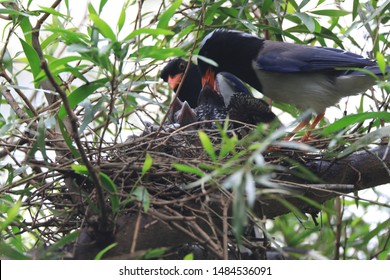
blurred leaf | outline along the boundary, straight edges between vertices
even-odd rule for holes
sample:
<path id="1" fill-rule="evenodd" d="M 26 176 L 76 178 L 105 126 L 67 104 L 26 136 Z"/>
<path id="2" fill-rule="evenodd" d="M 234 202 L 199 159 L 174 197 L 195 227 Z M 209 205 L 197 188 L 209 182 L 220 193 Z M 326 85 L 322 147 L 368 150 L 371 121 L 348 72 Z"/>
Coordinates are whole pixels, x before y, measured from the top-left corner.
<path id="1" fill-rule="evenodd" d="M 274 1 L 272 0 L 265 0 L 264 2 L 263 0 L 262 8 L 260 9 L 263 16 L 266 14 L 267 14 L 271 7 Z"/>
<path id="2" fill-rule="evenodd" d="M 8 258 L 12 260 L 29 260 L 30 258 L 23 254 L 4 242 L 0 242 L 0 255 L 6 256 Z"/>
<path id="3" fill-rule="evenodd" d="M 103 86 L 108 81 L 107 77 L 102 79 L 98 80 L 92 82 L 88 84 L 83 85 L 76 89 L 68 96 L 68 100 L 71 108 L 73 109 L 82 101 L 97 90 L 99 88 Z M 59 110 L 58 115 L 58 116 L 60 120 L 62 120 L 68 115 L 63 104 Z"/>
<path id="4" fill-rule="evenodd" d="M 94 22 L 94 25 L 104 37 L 109 39 L 113 42 L 116 42 L 117 40 L 116 35 L 108 24 L 98 16 L 94 14 L 91 14 L 89 15 L 90 19 Z"/>
<path id="5" fill-rule="evenodd" d="M 96 117 L 96 113 L 105 109 L 106 108 L 103 108 L 104 101 L 105 100 L 101 99 L 99 101 L 92 105 L 92 103 L 87 99 L 83 101 L 78 104 L 84 108 L 84 117 L 81 124 L 78 129 L 78 134 L 82 134 L 88 125 L 89 125 L 93 122 Z"/>
<path id="6" fill-rule="evenodd" d="M 90 48 L 90 47 L 86 45 L 86 43 L 89 39 L 87 35 L 79 32 L 77 28 L 66 29 L 56 28 L 46 28 L 45 31 L 49 31 L 58 36 L 56 37 L 61 37 L 69 47 L 68 46 L 68 50 L 72 44 L 78 44 Z"/>
<path id="7" fill-rule="evenodd" d="M 75 164 L 71 164 L 71 168 L 78 174 L 85 175 L 89 175 L 89 173 L 87 167 L 85 165 Z"/>
<path id="8" fill-rule="evenodd" d="M 100 182 L 101 180 L 102 187 L 110 193 L 111 207 L 111 209 L 114 214 L 118 213 L 118 212 L 120 208 L 120 203 L 119 198 L 117 194 L 117 187 L 115 184 L 108 175 L 102 172 L 99 172 Z"/>
<path id="9" fill-rule="evenodd" d="M 342 129 L 344 129 L 354 124 L 362 122 L 368 119 L 380 118 L 387 122 L 390 122 L 390 112 L 366 112 L 368 113 L 363 113 L 351 115 L 346 116 L 341 119 L 336 121 L 332 124 L 326 127 L 322 131 L 324 135 L 330 135 L 328 134 L 334 133 Z"/>
<path id="10" fill-rule="evenodd" d="M 20 41 L 25 54 L 27 59 L 28 60 L 31 71 L 34 77 L 34 79 L 37 77 L 41 70 L 40 63 L 40 59 L 34 48 L 25 41 L 23 39 L 19 38 Z"/>
<path id="11" fill-rule="evenodd" d="M 19 210 L 21 206 L 21 202 L 19 199 L 14 205 L 7 210 L 7 218 L 3 221 L 0 222 L 0 232 L 1 232 L 11 223 L 15 220 L 19 213 Z M 0 243 L 2 243 L 1 241 Z"/>
<path id="12" fill-rule="evenodd" d="M 359 2 L 361 1 L 357 0 L 354 0 L 353 3 L 352 16 L 352 20 L 356 20 L 355 19 L 358 14 L 358 11 L 360 3 Z"/>
<path id="13" fill-rule="evenodd" d="M 235 187 L 239 186 L 244 180 L 244 171 L 240 169 L 232 174 L 223 181 L 223 187 L 227 189 L 232 189 Z"/>
<path id="14" fill-rule="evenodd" d="M 151 249 L 146 252 L 143 256 L 142 259 L 152 259 L 161 257 L 167 250 L 168 249 L 162 248 L 159 248 L 155 249 Z"/>
<path id="15" fill-rule="evenodd" d="M 20 22 L 20 26 L 23 32 L 26 43 L 31 45 L 32 43 L 32 26 L 30 22 L 29 17 L 25 16 L 22 16 Z M 1 11 L 0 13 L 1 15 Z"/>
<path id="16" fill-rule="evenodd" d="M 218 64 L 213 60 L 203 56 L 199 55 L 196 56 L 199 61 L 199 59 L 201 60 L 208 64 L 212 65 L 210 66 L 218 67 Z"/>
<path id="17" fill-rule="evenodd" d="M 350 12 L 349 11 L 339 10 L 323 9 L 325 10 L 320 10 L 310 11 L 310 13 L 311 13 L 324 16 L 335 17 L 340 17 L 345 16 L 350 14 Z"/>
<path id="18" fill-rule="evenodd" d="M 74 231 L 64 236 L 59 240 L 50 246 L 49 246 L 47 250 L 50 252 L 54 252 L 59 249 L 71 243 L 71 242 L 76 240 L 79 236 L 79 231 Z"/>
<path id="19" fill-rule="evenodd" d="M 13 72 L 13 60 L 8 50 L 8 48 L 5 48 L 3 51 L 4 53 L 2 62 L 5 69 L 11 73 Z M 1 98 L 0 100 L 1 102 Z"/>
<path id="20" fill-rule="evenodd" d="M 246 197 L 249 207 L 253 207 L 256 200 L 256 186 L 255 181 L 251 172 L 247 171 L 245 174 L 245 191 Z"/>
<path id="21" fill-rule="evenodd" d="M 88 11 L 89 13 L 94 15 L 98 15 L 97 11 L 96 11 L 91 2 L 89 2 L 87 6 L 88 7 Z"/>
<path id="22" fill-rule="evenodd" d="M 144 164 L 143 163 L 142 169 L 141 176 L 143 176 L 148 172 L 151 167 L 153 163 L 153 160 L 149 153 L 146 153 Z"/>
<path id="23" fill-rule="evenodd" d="M 171 165 L 179 171 L 188 173 L 196 175 L 200 177 L 204 176 L 204 172 L 198 168 L 196 167 L 191 166 L 183 164 L 175 163 L 174 163 Z"/>
<path id="24" fill-rule="evenodd" d="M 39 6 L 40 9 L 45 13 L 46 13 L 60 17 L 61 17 L 65 19 L 69 19 L 68 15 L 61 13 L 58 11 L 52 8 L 48 7 Z"/>
<path id="25" fill-rule="evenodd" d="M 382 73 L 385 74 L 386 72 L 386 61 L 384 56 L 381 52 L 377 52 L 376 55 L 376 60 L 379 67 Z"/>
<path id="26" fill-rule="evenodd" d="M 108 1 L 109 0 L 101 0 L 100 2 L 99 9 L 99 13 L 100 15 L 104 7 Z"/>
<path id="27" fill-rule="evenodd" d="M 80 158 L 80 156 L 81 156 L 79 152 L 73 145 L 73 140 L 72 140 L 66 127 L 64 124 L 62 119 L 59 119 L 58 122 L 60 128 L 61 134 L 64 140 L 72 154 L 74 158 Z"/>
<path id="28" fill-rule="evenodd" d="M 181 0 L 177 0 L 172 3 L 171 3 L 169 8 L 163 13 L 161 15 L 159 18 L 159 20 L 157 26 L 159 28 L 167 28 L 169 24 L 169 22 L 172 18 L 175 13 L 175 12 L 180 6 L 182 2 Z"/>
<path id="29" fill-rule="evenodd" d="M 190 254 L 185 255 L 183 259 L 184 260 L 194 260 L 194 254 L 192 253 L 188 253 Z"/>
<path id="30" fill-rule="evenodd" d="M 159 28 L 155 29 L 149 28 L 140 28 L 136 30 L 135 30 L 131 33 L 125 38 L 125 41 L 128 41 L 139 35 L 143 34 L 156 35 L 174 35 L 175 33 L 170 30 L 166 29 Z"/>
<path id="31" fill-rule="evenodd" d="M 163 60 L 169 58 L 169 57 L 184 56 L 187 54 L 185 51 L 180 48 L 166 48 L 168 49 L 159 48 L 155 46 L 145 46 L 140 48 L 138 52 L 140 57 L 143 58 L 151 58 L 159 60 Z M 131 55 L 134 57 L 136 54 Z"/>
<path id="32" fill-rule="evenodd" d="M 146 213 L 149 210 L 150 206 L 150 195 L 146 188 L 144 187 L 138 187 L 134 189 L 135 190 L 131 193 L 138 201 L 142 202 L 143 208 Z"/>
<path id="33" fill-rule="evenodd" d="M 119 32 L 121 31 L 124 25 L 126 18 L 126 10 L 127 8 L 125 4 L 123 8 L 122 6 L 122 9 L 120 15 L 118 19 L 117 25 L 118 31 Z"/>
<path id="34" fill-rule="evenodd" d="M 216 154 L 212 143 L 210 138 L 209 137 L 204 131 L 200 130 L 198 131 L 198 135 L 204 149 L 212 160 L 215 161 L 216 161 Z"/>
<path id="35" fill-rule="evenodd" d="M 110 250 L 118 245 L 118 243 L 113 243 L 109 245 L 102 250 L 95 256 L 94 260 L 101 260 L 104 254 L 108 252 Z"/>
<path id="36" fill-rule="evenodd" d="M 37 141 L 39 148 L 39 150 L 41 153 L 45 162 L 48 163 L 48 157 L 46 151 L 46 127 L 43 119 L 41 118 L 40 118 L 38 123 L 37 136 Z"/>
<path id="37" fill-rule="evenodd" d="M 337 154 L 337 158 L 341 158 L 361 149 L 361 148 L 366 147 L 370 144 L 374 143 L 377 140 L 382 139 L 380 138 L 390 137 L 390 126 L 385 126 L 367 134 L 361 137 L 354 142 L 347 148 L 341 152 Z"/>
<path id="38" fill-rule="evenodd" d="M 117 195 L 117 187 L 115 184 L 108 175 L 102 172 L 99 172 L 99 176 L 101 184 L 101 185 L 105 190 L 109 192 L 110 195 L 111 205 L 113 213 L 117 213 L 119 211 L 120 207 L 119 197 Z M 85 165 L 77 164 L 71 164 L 71 168 L 78 174 L 89 176 L 90 175 L 88 170 L 86 166 Z"/>
<path id="39" fill-rule="evenodd" d="M 305 13 L 296 13 L 296 14 L 302 21 L 310 32 L 313 33 L 315 31 L 315 27 L 316 27 L 314 19 L 307 14 Z"/>

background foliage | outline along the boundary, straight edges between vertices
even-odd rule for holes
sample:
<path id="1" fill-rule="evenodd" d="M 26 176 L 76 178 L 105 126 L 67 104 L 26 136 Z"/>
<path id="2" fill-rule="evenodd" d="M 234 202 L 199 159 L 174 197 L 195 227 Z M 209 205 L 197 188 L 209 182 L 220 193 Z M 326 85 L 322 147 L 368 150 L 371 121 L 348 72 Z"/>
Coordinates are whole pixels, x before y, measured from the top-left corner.
<path id="1" fill-rule="evenodd" d="M 79 224 L 69 228 L 51 224 L 58 213 L 46 200 L 30 200 L 37 194 L 55 196 L 61 189 L 44 189 L 51 179 L 50 166 L 62 163 L 61 155 L 53 151 L 53 141 L 65 138 L 64 150 L 70 150 L 75 161 L 74 170 L 80 174 L 95 174 L 94 183 L 100 182 L 104 190 L 115 191 L 115 185 L 88 164 L 88 149 L 100 149 L 102 154 L 105 146 L 123 142 L 129 135 L 140 134 L 146 122 L 159 124 L 164 117 L 171 98 L 171 92 L 159 78 L 159 72 L 168 59 L 178 56 L 186 58 L 197 53 L 201 39 L 214 28 L 224 28 L 242 30 L 273 40 L 281 40 L 304 44 L 343 48 L 375 59 L 384 67 L 389 58 L 389 39 L 390 1 L 293 1 L 223 1 L 114 1 L 94 1 L 75 4 L 71 1 L 14 1 L 1 1 L 0 90 L 0 136 L 1 148 L 0 230 L 1 238 L 0 253 L 10 258 L 31 258 L 31 250 L 50 245 L 53 251 L 76 238 L 75 229 Z M 310 220 L 288 214 L 266 223 L 269 232 L 279 246 L 303 249 L 294 253 L 299 258 L 362 259 L 387 259 L 390 249 L 389 190 L 384 187 L 358 195 L 369 199 L 362 201 L 343 197 L 327 202 L 322 212 L 318 227 Z M 342 101 L 338 110 L 321 124 L 327 126 L 328 135 L 366 134 L 375 131 L 380 131 L 373 139 L 364 139 L 359 147 L 380 141 L 383 136 L 382 128 L 390 118 L 388 113 L 390 85 L 381 82 L 377 89 L 355 98 Z M 297 110 L 289 105 L 274 103 L 282 120 L 287 123 L 298 115 Z M 47 225 L 59 228 L 48 240 L 43 238 Z M 248 174 L 238 167 L 230 171 L 240 174 L 242 182 Z M 150 158 L 145 164 L 142 172 L 146 174 L 152 162 Z M 342 110 L 355 117 L 342 117 Z M 112 208 L 118 207 L 119 203 L 112 199 Z M 71 125 L 74 120 L 79 122 L 78 128 Z M 339 142 L 330 142 L 330 150 Z M 85 11 L 85 16 L 80 14 L 80 5 Z M 211 149 L 207 152 L 216 160 Z M 335 118 L 340 119 L 331 125 Z"/>

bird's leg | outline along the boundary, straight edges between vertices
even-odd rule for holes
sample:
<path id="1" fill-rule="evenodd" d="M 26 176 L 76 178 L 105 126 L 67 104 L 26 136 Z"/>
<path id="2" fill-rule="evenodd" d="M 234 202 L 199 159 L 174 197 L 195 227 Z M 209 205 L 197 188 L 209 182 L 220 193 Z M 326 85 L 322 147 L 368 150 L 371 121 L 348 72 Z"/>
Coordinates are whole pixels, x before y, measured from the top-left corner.
<path id="1" fill-rule="evenodd" d="M 323 118 L 325 114 L 325 112 L 322 113 L 317 115 L 313 122 L 312 123 L 309 127 L 309 128 L 303 136 L 302 135 L 301 142 L 304 142 L 308 140 L 311 134 L 311 132 Z"/>
<path id="2" fill-rule="evenodd" d="M 287 141 L 291 140 L 291 139 L 296 133 L 309 124 L 310 120 L 310 117 L 309 119 L 301 121 L 288 136 L 286 136 L 283 140 Z"/>

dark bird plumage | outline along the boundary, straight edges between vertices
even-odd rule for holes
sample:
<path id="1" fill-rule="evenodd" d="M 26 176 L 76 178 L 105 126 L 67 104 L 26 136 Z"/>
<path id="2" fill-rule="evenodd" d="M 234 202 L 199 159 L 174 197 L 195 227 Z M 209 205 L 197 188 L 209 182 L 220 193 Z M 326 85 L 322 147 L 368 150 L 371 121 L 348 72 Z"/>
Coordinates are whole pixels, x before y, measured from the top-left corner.
<path id="1" fill-rule="evenodd" d="M 196 114 L 197 118 L 197 121 L 212 120 L 222 120 L 226 118 L 227 114 L 227 110 L 224 103 L 223 97 L 208 84 L 206 83 L 202 89 L 199 95 L 199 100 L 198 105 L 195 109 Z M 215 128 L 214 124 L 208 126 L 208 128 Z"/>
<path id="2" fill-rule="evenodd" d="M 375 75 L 382 76 L 379 68 L 375 62 L 359 55 L 338 49 L 308 46 L 274 41 L 264 40 L 253 35 L 237 31 L 218 29 L 207 35 L 202 42 L 199 55 L 214 61 L 219 66 L 213 66 L 198 58 L 198 64 L 203 80 L 214 81 L 216 73 L 223 72 L 230 72 L 265 95 L 277 101 L 292 104 L 303 110 L 310 109 L 317 113 L 318 117 L 313 123 L 311 127 L 315 126 L 323 115 L 326 108 L 335 104 L 343 97 L 364 92 L 376 83 L 376 79 L 370 75 L 356 70 L 343 70 L 339 68 L 359 68 L 372 71 Z M 386 72 L 390 72 L 390 67 L 387 67 Z"/>
<path id="3" fill-rule="evenodd" d="M 161 77 L 166 83 L 167 81 L 169 85 L 176 93 L 180 84 L 182 81 L 182 85 L 180 90 L 179 97 L 182 102 L 187 101 L 189 105 L 193 108 L 197 107 L 199 94 L 201 90 L 202 86 L 201 81 L 201 77 L 198 69 L 196 65 L 192 63 L 190 63 L 187 75 L 183 81 L 182 80 L 185 71 L 187 67 L 188 62 L 180 58 L 175 58 L 166 65 L 161 72 Z"/>
<path id="4" fill-rule="evenodd" d="M 249 124 L 256 125 L 259 123 L 269 123 L 277 119 L 276 115 L 271 110 L 269 105 L 264 100 L 256 98 L 253 95 L 245 85 L 237 77 L 230 73 L 226 72 L 221 72 L 216 75 L 215 84 L 223 98 L 230 119 Z"/>
<path id="5" fill-rule="evenodd" d="M 199 95 L 199 102 L 198 106 L 193 110 L 186 101 L 183 102 L 181 107 L 174 115 L 174 122 L 180 124 L 180 128 L 181 127 L 188 125 L 192 123 L 204 121 L 221 120 L 225 120 L 227 113 L 222 96 L 216 91 L 207 84 L 206 84 L 200 92 Z M 208 122 L 199 125 L 198 127 L 191 126 L 190 129 L 198 128 L 202 128 L 215 129 L 216 127 L 215 122 Z"/>

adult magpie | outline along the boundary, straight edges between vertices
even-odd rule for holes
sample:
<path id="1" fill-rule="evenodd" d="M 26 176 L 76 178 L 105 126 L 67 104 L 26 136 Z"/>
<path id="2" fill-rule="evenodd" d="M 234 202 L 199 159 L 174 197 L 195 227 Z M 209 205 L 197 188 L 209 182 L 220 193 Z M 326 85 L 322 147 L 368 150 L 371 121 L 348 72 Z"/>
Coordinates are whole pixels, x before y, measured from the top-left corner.
<path id="1" fill-rule="evenodd" d="M 202 41 L 198 55 L 210 59 L 217 64 L 211 64 L 202 59 L 198 59 L 198 65 L 203 81 L 215 82 L 215 75 L 220 72 L 230 72 L 265 95 L 277 101 L 292 104 L 303 110 L 311 109 L 317 116 L 308 129 L 313 129 L 322 118 L 327 107 L 334 105 L 343 97 L 364 92 L 375 84 L 378 77 L 383 75 L 376 62 L 356 54 L 338 49 L 323 47 L 316 47 L 275 41 L 265 40 L 247 33 L 234 30 L 217 29 L 206 36 Z M 310 120 L 305 120 L 298 125 L 294 132 L 307 125 Z M 387 67 L 385 73 L 390 72 L 390 67 Z M 308 135 L 302 139 L 307 139 Z"/>

